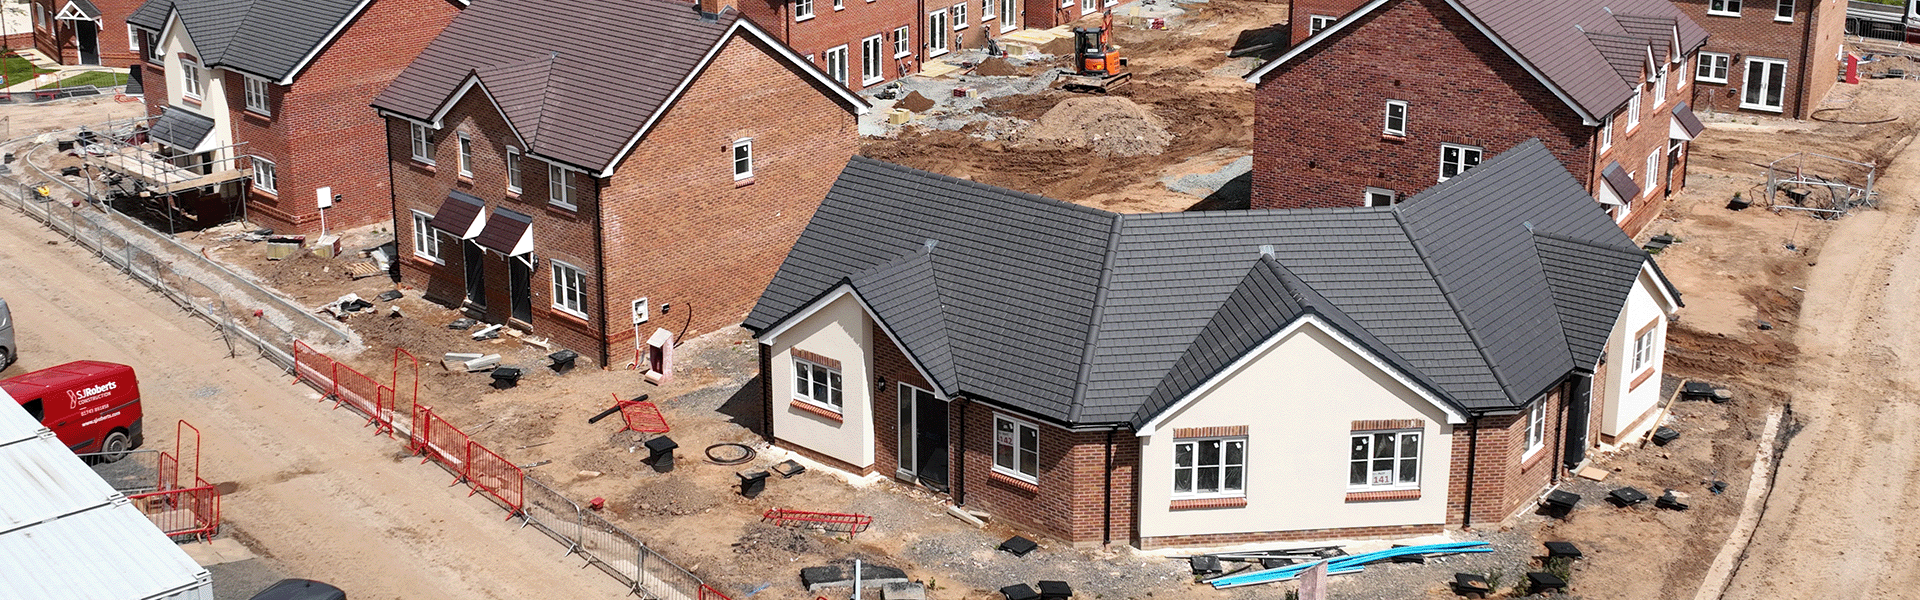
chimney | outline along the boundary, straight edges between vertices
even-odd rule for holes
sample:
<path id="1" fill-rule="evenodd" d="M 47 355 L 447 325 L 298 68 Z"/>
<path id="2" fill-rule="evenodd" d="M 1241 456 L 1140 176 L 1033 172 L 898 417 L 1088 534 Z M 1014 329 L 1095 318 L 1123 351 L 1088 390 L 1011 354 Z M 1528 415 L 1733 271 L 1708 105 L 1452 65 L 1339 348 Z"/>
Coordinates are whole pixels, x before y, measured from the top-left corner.
<path id="1" fill-rule="evenodd" d="M 702 13 L 702 18 L 710 21 L 715 19 L 718 14 L 723 12 L 728 9 L 737 9 L 738 0 L 694 0 L 695 8 Z"/>

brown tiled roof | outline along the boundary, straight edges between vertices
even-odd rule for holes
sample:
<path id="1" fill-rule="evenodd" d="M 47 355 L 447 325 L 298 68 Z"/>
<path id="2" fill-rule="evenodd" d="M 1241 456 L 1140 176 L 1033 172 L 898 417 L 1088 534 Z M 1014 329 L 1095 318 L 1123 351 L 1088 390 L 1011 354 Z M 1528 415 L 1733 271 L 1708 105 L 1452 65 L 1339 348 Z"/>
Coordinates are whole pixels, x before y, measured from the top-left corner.
<path id="1" fill-rule="evenodd" d="M 478 236 L 473 240 L 480 246 L 503 254 L 512 255 L 517 245 L 530 226 L 531 217 L 511 210 L 501 208 L 495 210 Z"/>
<path id="2" fill-rule="evenodd" d="M 1427 2 L 1454 7 L 1506 48 L 1578 112 L 1599 122 L 1630 100 L 1642 75 L 1650 48 L 1656 60 L 1668 60 L 1676 38 L 1682 55 L 1704 45 L 1707 33 L 1666 0 L 1400 0 L 1374 0 L 1276 60 L 1247 76 L 1257 83 L 1265 74 L 1323 40 L 1340 35 L 1397 35 L 1394 31 L 1383 29 L 1352 33 L 1344 31 L 1369 13 L 1396 2 Z"/>
<path id="3" fill-rule="evenodd" d="M 465 10 L 374 101 L 375 108 L 421 121 L 431 121 L 470 79 L 477 79 L 527 145 L 530 154 L 601 172 L 617 161 L 635 136 L 737 25 L 750 26 L 733 11 L 701 14 L 694 4 L 672 0 L 487 0 Z M 863 102 L 839 85 L 829 89 L 816 68 L 794 57 L 802 70 L 815 76 L 824 93 L 839 95 L 844 106 L 864 108 Z M 774 54 L 791 52 L 768 37 Z"/>

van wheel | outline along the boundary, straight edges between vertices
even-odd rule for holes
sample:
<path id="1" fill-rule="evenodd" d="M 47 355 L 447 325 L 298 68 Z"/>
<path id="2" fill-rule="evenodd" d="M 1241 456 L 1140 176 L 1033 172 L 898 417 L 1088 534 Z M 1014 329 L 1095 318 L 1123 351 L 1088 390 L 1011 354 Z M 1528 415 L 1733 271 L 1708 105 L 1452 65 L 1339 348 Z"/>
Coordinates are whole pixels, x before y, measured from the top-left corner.
<path id="1" fill-rule="evenodd" d="M 108 463 L 116 462 L 125 457 L 130 449 L 131 443 L 129 438 L 125 432 L 115 430 L 107 436 L 101 447 L 101 462 Z"/>
<path id="2" fill-rule="evenodd" d="M 4 370 L 12 364 L 14 359 L 10 349 L 2 347 L 0 347 L 0 370 Z"/>

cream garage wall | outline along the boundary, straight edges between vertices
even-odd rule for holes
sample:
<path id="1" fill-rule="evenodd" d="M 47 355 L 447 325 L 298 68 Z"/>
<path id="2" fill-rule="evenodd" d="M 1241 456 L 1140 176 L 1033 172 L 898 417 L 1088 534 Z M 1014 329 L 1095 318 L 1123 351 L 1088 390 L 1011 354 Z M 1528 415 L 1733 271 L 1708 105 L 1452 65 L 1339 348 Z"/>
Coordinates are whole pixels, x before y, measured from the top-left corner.
<path id="1" fill-rule="evenodd" d="M 221 71 L 210 69 L 201 62 L 200 75 L 202 93 L 197 105 L 185 99 L 182 75 L 180 53 L 185 53 L 197 57 L 201 56 L 179 19 L 175 16 L 170 22 L 167 36 L 160 42 L 165 50 L 163 57 L 166 72 L 168 101 L 170 105 L 183 108 L 211 118 L 215 121 L 214 134 L 215 146 L 229 146 L 234 143 L 226 92 Z M 215 158 L 230 158 L 233 154 L 230 150 L 219 153 Z"/>
<path id="2" fill-rule="evenodd" d="M 1444 523 L 1452 441 L 1446 414 L 1316 325 L 1308 322 L 1164 420 L 1151 435 L 1142 438 L 1140 533 L 1144 537 Z M 1171 511 L 1173 450 L 1175 428 L 1247 426 L 1247 507 Z M 1420 497 L 1413 500 L 1346 502 L 1352 420 L 1423 419 Z"/>
<path id="3" fill-rule="evenodd" d="M 873 465 L 875 448 L 870 386 L 873 379 L 870 346 L 874 339 L 875 329 L 865 310 L 851 294 L 843 294 L 778 334 L 770 348 L 771 360 L 773 430 L 777 438 L 788 444 L 797 445 L 859 467 Z M 840 361 L 842 370 L 843 421 L 836 421 L 793 405 L 795 381 L 793 352 L 794 348 Z"/>
<path id="4" fill-rule="evenodd" d="M 1665 337 L 1668 315 L 1671 310 L 1658 288 L 1661 284 L 1653 277 L 1650 269 L 1643 267 L 1626 301 L 1622 315 L 1611 332 L 1606 353 L 1607 362 L 1604 403 L 1601 409 L 1601 432 L 1616 439 L 1632 435 L 1635 431 L 1625 431 L 1638 419 L 1653 409 L 1661 399 L 1659 393 L 1666 346 Z M 1649 365 L 1637 371 L 1632 369 L 1635 335 L 1650 323 L 1654 324 L 1654 357 Z M 1633 381 L 1648 371 L 1652 371 L 1639 386 L 1629 389 Z M 1638 424 L 1636 432 L 1654 425 L 1649 421 Z"/>

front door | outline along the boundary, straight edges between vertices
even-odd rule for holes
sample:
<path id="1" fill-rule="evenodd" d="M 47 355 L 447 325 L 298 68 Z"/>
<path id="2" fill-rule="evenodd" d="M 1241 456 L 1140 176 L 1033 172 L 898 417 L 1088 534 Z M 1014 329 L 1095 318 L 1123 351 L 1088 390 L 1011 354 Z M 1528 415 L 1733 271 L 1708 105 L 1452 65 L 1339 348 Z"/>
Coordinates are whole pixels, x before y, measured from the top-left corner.
<path id="1" fill-rule="evenodd" d="M 98 28 L 95 22 L 88 20 L 76 20 L 70 22 L 74 23 L 79 60 L 82 65 L 100 65 L 98 41 Z"/>
<path id="2" fill-rule="evenodd" d="M 510 301 L 511 317 L 523 323 L 531 324 L 531 286 L 532 268 L 525 256 L 509 257 L 510 274 Z"/>
<path id="3" fill-rule="evenodd" d="M 945 491 L 948 481 L 948 424 L 947 405 L 930 391 L 903 384 L 899 387 L 900 425 L 900 471 L 938 490 Z"/>
<path id="4" fill-rule="evenodd" d="M 464 240 L 463 245 L 463 258 L 465 265 L 466 302 L 474 306 L 484 308 L 486 304 L 484 278 L 484 267 L 485 251 L 478 244 L 471 240 Z"/>

